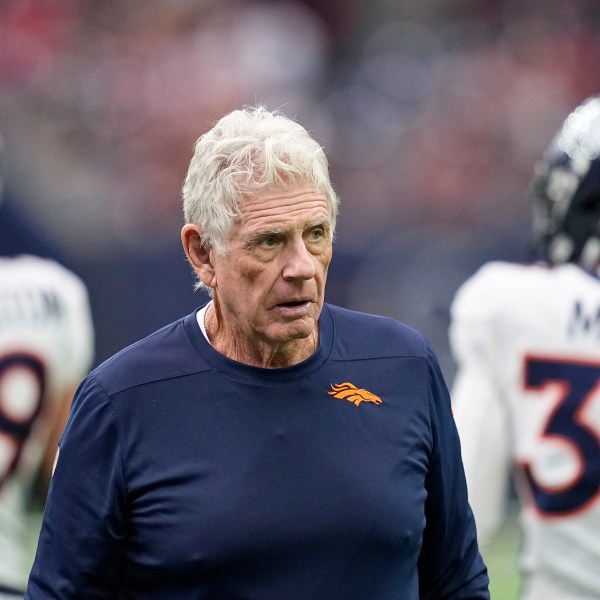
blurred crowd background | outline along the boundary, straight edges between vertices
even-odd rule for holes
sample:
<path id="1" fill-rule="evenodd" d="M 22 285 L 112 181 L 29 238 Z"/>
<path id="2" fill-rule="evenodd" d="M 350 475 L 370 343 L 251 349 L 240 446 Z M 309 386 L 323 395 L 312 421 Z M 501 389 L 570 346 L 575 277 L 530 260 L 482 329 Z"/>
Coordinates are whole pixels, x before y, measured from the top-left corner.
<path id="1" fill-rule="evenodd" d="M 393 316 L 421 330 L 433 342 L 449 380 L 455 371 L 447 349 L 448 306 L 458 285 L 482 263 L 491 259 L 527 260 L 530 209 L 526 193 L 534 166 L 567 113 L 587 96 L 600 93 L 600 3 L 594 0 L 129 0 L 0 0 L 0 123 L 7 161 L 4 200 L 0 208 L 0 252 L 31 252 L 59 259 L 82 277 L 89 289 L 97 332 L 97 362 L 146 334 L 188 312 L 205 299 L 196 292 L 178 239 L 182 220 L 180 190 L 195 141 L 221 114 L 258 101 L 295 117 L 315 135 L 330 157 L 333 182 L 343 201 L 326 299 L 352 308 Z"/>

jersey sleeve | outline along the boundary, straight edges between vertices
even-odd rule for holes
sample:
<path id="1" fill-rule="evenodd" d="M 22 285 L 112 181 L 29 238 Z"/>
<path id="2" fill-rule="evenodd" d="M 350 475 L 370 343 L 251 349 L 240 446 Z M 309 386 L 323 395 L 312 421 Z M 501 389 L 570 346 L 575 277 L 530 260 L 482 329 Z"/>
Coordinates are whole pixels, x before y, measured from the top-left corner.
<path id="1" fill-rule="evenodd" d="M 33 600 L 85 598 L 91 600 L 117 597 L 118 571 L 122 556 L 122 543 L 125 533 L 125 518 L 126 496 L 122 471 L 121 446 L 115 417 L 109 399 L 92 375 L 82 383 L 74 399 L 72 412 L 60 443 L 60 452 L 50 487 L 35 559 L 30 575 L 26 599 Z"/>
<path id="2" fill-rule="evenodd" d="M 91 368 L 94 352 L 94 330 L 90 304 L 87 290 L 84 284 L 76 275 L 57 264 L 56 267 L 59 271 L 56 281 L 56 287 L 66 308 L 65 312 L 64 329 L 61 341 L 63 348 L 61 365 L 64 371 L 63 375 L 65 387 L 77 385 Z"/>
<path id="3" fill-rule="evenodd" d="M 453 355 L 457 364 L 457 372 L 452 388 L 452 396 L 454 415 L 460 438 L 470 501 L 476 520 L 480 546 L 485 550 L 496 532 L 504 515 L 510 471 L 510 432 L 507 409 L 503 404 L 502 392 L 494 359 L 501 339 L 502 321 L 498 317 L 499 295 L 496 291 L 500 271 L 492 267 L 478 273 L 459 289 L 451 308 L 450 342 Z"/>
<path id="4" fill-rule="evenodd" d="M 425 600 L 451 599 L 472 600 L 489 599 L 487 570 L 478 549 L 474 518 L 467 501 L 467 489 L 461 460 L 459 439 L 453 419 L 448 391 L 435 356 L 430 350 L 430 384 L 431 424 L 434 443 L 430 465 L 426 481 L 427 497 L 425 508 L 426 525 L 423 536 L 423 544 L 419 562 L 420 597 Z"/>

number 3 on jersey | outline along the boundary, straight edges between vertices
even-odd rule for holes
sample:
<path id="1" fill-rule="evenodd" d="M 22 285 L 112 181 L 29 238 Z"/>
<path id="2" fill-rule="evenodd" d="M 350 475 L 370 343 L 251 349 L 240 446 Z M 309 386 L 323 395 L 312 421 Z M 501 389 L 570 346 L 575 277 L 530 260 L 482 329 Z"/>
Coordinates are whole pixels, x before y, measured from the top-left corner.
<path id="1" fill-rule="evenodd" d="M 600 397 L 600 364 L 528 356 L 525 360 L 524 379 L 526 390 L 543 390 L 552 386 L 558 395 L 554 398 L 554 406 L 547 419 L 541 435 L 541 442 L 550 442 L 556 447 L 561 447 L 579 463 L 577 471 L 568 478 L 568 483 L 560 485 L 550 485 L 541 478 L 535 464 L 536 458 L 525 461 L 522 466 L 531 489 L 536 507 L 543 514 L 553 517 L 564 516 L 587 507 L 600 494 L 600 419 L 594 417 L 592 409 L 598 410 Z M 555 457 L 557 464 L 561 460 Z"/>
<path id="2" fill-rule="evenodd" d="M 43 365 L 40 360 L 29 354 L 16 353 L 0 357 L 0 487 L 16 467 L 24 444 L 31 432 L 35 419 L 40 412 L 45 390 L 45 374 Z"/>

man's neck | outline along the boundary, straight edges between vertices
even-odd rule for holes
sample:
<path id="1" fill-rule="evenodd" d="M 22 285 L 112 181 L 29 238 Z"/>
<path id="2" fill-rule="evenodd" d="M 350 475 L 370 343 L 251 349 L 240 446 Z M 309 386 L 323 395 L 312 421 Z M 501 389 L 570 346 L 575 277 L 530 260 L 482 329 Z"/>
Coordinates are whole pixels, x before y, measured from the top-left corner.
<path id="1" fill-rule="evenodd" d="M 247 365 L 265 368 L 280 368 L 295 365 L 305 360 L 317 350 L 319 342 L 318 328 L 305 338 L 295 339 L 279 344 L 273 344 L 256 339 L 250 340 L 244 333 L 230 329 L 224 325 L 224 321 L 220 316 L 216 303 L 214 301 L 209 304 L 205 313 L 204 323 L 207 337 L 212 346 L 220 353 L 229 358 Z"/>

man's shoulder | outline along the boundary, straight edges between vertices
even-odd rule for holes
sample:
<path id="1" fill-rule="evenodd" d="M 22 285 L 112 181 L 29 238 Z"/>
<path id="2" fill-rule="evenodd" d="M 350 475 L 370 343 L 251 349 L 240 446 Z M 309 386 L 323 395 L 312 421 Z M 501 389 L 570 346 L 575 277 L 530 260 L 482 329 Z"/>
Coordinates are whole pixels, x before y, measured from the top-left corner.
<path id="1" fill-rule="evenodd" d="M 539 262 L 527 264 L 493 261 L 483 265 L 459 287 L 452 303 L 451 310 L 453 320 L 464 319 L 472 321 L 485 320 L 521 310 L 536 310 L 541 301 L 546 304 L 561 299 L 565 290 L 581 290 L 583 294 L 588 290 L 597 293 L 600 288 L 600 283 L 597 278 L 587 273 L 577 265 L 569 263 L 562 265 L 554 266 Z"/>
<path id="2" fill-rule="evenodd" d="M 504 287 L 506 283 L 515 282 L 521 280 L 529 280 L 532 278 L 543 278 L 552 272 L 552 266 L 540 262 L 530 263 L 521 263 L 501 261 L 491 261 L 482 265 L 471 277 L 467 279 L 463 287 L 490 289 L 494 290 Z"/>
<path id="3" fill-rule="evenodd" d="M 451 311 L 453 319 L 460 319 L 467 316 L 470 320 L 490 317 L 499 311 L 503 312 L 517 306 L 521 306 L 533 297 L 539 295 L 548 284 L 555 276 L 555 272 L 552 267 L 542 263 L 523 264 L 498 261 L 493 261 L 483 265 L 459 287 L 452 302 Z"/>
<path id="4" fill-rule="evenodd" d="M 207 369 L 190 340 L 186 328 L 186 323 L 196 318 L 192 314 L 171 323 L 121 350 L 98 366 L 92 373 L 107 393 L 111 395 L 135 386 L 188 375 Z"/>
<path id="5" fill-rule="evenodd" d="M 61 293 L 71 292 L 74 288 L 79 289 L 84 288 L 84 284 L 78 275 L 60 263 L 53 259 L 25 254 L 9 257 L 0 257 L 0 281 L 5 285 L 22 285 L 26 284 L 31 287 L 46 288 L 51 288 Z"/>
<path id="6" fill-rule="evenodd" d="M 427 342 L 421 334 L 407 325 L 389 317 L 362 312 L 327 304 L 332 315 L 335 331 L 335 337 L 336 341 L 335 350 L 343 358 L 372 358 L 398 356 L 411 356 L 426 357 L 428 352 Z"/>

